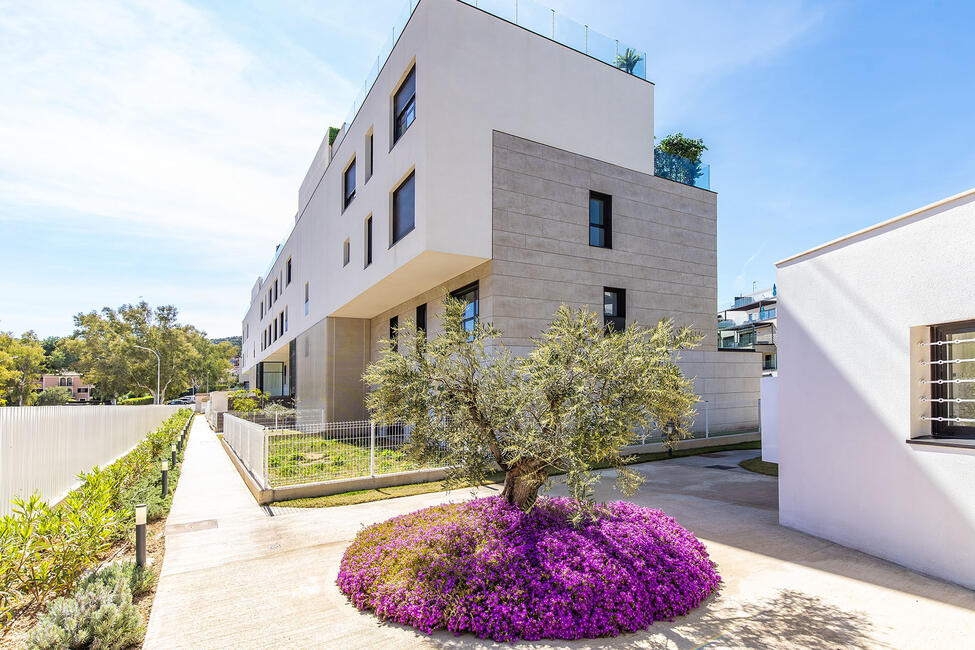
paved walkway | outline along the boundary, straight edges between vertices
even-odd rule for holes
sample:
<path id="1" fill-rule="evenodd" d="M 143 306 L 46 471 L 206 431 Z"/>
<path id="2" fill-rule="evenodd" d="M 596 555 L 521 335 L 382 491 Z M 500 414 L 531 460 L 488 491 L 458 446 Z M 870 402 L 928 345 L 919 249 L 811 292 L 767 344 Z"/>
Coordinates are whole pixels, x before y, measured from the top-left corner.
<path id="1" fill-rule="evenodd" d="M 813 537 L 777 525 L 777 481 L 741 470 L 736 463 L 756 452 L 719 452 L 635 466 L 648 480 L 633 501 L 666 510 L 705 542 L 726 583 L 720 593 L 690 615 L 670 623 L 657 623 L 647 632 L 610 639 L 551 644 L 518 644 L 532 647 L 711 648 L 797 647 L 806 648 L 868 647 L 933 648 L 966 646 L 975 627 L 975 593 Z M 343 550 L 361 526 L 440 502 L 469 498 L 469 491 L 431 494 L 339 508 L 301 510 L 276 508 L 272 518 L 254 502 L 204 418 L 195 419 L 181 478 L 167 526 L 167 551 L 145 643 L 145 648 L 377 648 L 490 647 L 477 639 L 440 633 L 427 636 L 397 625 L 384 624 L 350 606 L 334 584 Z M 602 498 L 613 498 L 608 485 Z"/>

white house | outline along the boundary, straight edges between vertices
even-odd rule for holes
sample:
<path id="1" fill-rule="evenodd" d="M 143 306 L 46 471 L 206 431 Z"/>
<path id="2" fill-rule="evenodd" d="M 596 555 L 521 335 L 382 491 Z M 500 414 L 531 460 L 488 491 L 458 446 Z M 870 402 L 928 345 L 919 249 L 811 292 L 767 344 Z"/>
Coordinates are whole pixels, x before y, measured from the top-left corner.
<path id="1" fill-rule="evenodd" d="M 973 189 L 778 262 L 779 313 L 778 438 L 780 523 L 846 545 L 937 577 L 975 588 L 975 407 L 975 193 Z"/>
<path id="2" fill-rule="evenodd" d="M 598 310 L 616 325 L 669 318 L 698 328 L 706 335 L 701 348 L 682 357 L 701 397 L 711 402 L 711 430 L 756 426 L 761 357 L 750 353 L 718 350 L 715 318 L 717 197 L 695 177 L 691 185 L 654 175 L 653 84 L 645 79 L 645 56 L 549 11 L 533 12 L 526 1 L 517 13 L 490 12 L 458 0 L 420 0 L 365 88 L 367 92 L 346 124 L 323 141 L 300 188 L 293 230 L 275 253 L 269 269 L 255 281 L 243 324 L 242 379 L 272 395 L 292 395 L 300 409 L 318 409 L 329 422 L 364 418 L 362 372 L 383 351 L 380 341 L 411 318 L 435 335 L 445 290 L 469 302 L 469 318 L 490 320 L 504 332 L 504 342 L 517 352 L 525 351 L 561 304 Z"/>

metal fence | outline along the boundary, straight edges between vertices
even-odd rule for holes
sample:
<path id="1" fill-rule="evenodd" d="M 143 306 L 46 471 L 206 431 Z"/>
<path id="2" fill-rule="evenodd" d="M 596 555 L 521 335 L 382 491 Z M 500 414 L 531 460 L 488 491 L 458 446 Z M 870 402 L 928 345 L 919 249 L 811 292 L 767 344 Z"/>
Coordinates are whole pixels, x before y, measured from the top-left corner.
<path id="1" fill-rule="evenodd" d="M 10 500 L 15 497 L 28 497 L 36 491 L 50 503 L 58 502 L 78 486 L 77 476 L 97 466 L 105 466 L 125 454 L 181 407 L 173 405 L 107 406 L 83 406 L 8 407 L 0 409 L 0 514 L 10 513 Z"/>
<path id="2" fill-rule="evenodd" d="M 407 424 L 383 425 L 369 420 L 324 423 L 319 410 L 283 413 L 225 413 L 223 419 L 223 438 L 262 489 L 286 487 L 342 479 L 360 478 L 444 467 L 444 456 L 423 464 L 414 461 L 404 452 L 411 431 Z M 699 403 L 697 416 L 691 428 L 695 438 L 708 438 L 737 433 L 754 432 L 760 429 L 760 399 Z M 646 444 L 662 441 L 662 431 L 636 431 L 632 444 Z"/>
<path id="3" fill-rule="evenodd" d="M 283 487 L 334 480 L 374 476 L 442 467 L 443 458 L 420 464 L 408 457 L 404 449 L 409 439 L 409 427 L 403 424 L 383 425 L 370 420 L 339 422 L 311 421 L 312 413 L 283 416 L 226 413 L 224 417 L 224 439 L 262 488 Z"/>

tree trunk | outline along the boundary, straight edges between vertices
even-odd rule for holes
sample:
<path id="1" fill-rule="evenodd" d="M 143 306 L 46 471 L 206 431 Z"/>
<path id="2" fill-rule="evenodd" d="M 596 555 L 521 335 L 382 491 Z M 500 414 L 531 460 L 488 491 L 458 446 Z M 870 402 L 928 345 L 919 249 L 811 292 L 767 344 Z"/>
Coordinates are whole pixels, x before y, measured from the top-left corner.
<path id="1" fill-rule="evenodd" d="M 542 482 L 533 469 L 519 465 L 506 472 L 502 498 L 506 499 L 510 504 L 517 505 L 521 510 L 526 512 L 533 506 L 537 499 L 538 491 L 541 486 Z"/>

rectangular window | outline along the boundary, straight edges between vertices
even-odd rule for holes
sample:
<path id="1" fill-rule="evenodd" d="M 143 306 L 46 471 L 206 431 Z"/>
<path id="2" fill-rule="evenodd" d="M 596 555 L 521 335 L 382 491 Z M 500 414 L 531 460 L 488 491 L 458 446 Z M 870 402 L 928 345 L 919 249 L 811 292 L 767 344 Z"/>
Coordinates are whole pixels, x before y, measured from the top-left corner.
<path id="1" fill-rule="evenodd" d="M 289 321 L 288 314 L 288 308 L 287 305 L 284 311 L 284 331 L 287 332 L 288 330 Z"/>
<path id="2" fill-rule="evenodd" d="M 368 181 L 373 174 L 374 159 L 373 152 L 373 137 L 374 135 L 372 129 L 366 136 L 365 149 L 365 180 Z"/>
<path id="3" fill-rule="evenodd" d="M 427 327 L 427 305 L 425 303 L 416 307 L 416 327 L 418 331 L 422 331 L 425 335 Z"/>
<path id="4" fill-rule="evenodd" d="M 611 288 L 606 287 L 604 290 L 604 323 L 608 330 L 622 331 L 625 327 L 625 301 L 625 289 Z"/>
<path id="5" fill-rule="evenodd" d="M 595 192 L 590 192 L 589 209 L 589 245 L 595 247 L 612 248 L 612 233 L 611 224 L 612 220 L 611 197 L 607 195 Z"/>
<path id="6" fill-rule="evenodd" d="M 60 377 L 59 380 L 59 386 L 65 387 L 66 386 L 72 386 L 72 378 L 70 377 Z"/>
<path id="7" fill-rule="evenodd" d="M 285 312 L 281 311 L 278 318 L 279 322 L 279 329 L 282 336 L 283 336 L 285 330 L 284 327 L 284 313 Z"/>
<path id="8" fill-rule="evenodd" d="M 347 237 L 343 244 L 343 266 L 349 265 L 350 257 L 350 241 Z"/>
<path id="9" fill-rule="evenodd" d="M 931 376 L 932 436 L 975 438 L 975 320 L 969 322 L 940 325 L 931 328 Z"/>
<path id="10" fill-rule="evenodd" d="M 266 303 L 267 303 L 267 309 L 269 313 L 270 308 L 273 303 L 272 296 L 272 290 L 269 286 L 268 293 L 268 295 Z"/>
<path id="11" fill-rule="evenodd" d="M 479 313 L 479 285 L 477 281 L 451 293 L 452 297 L 465 302 L 466 305 L 462 320 L 462 329 L 469 332 L 473 330 L 478 321 Z"/>
<path id="12" fill-rule="evenodd" d="M 398 321 L 398 316 L 394 316 L 390 318 L 389 325 L 389 338 L 392 343 L 392 350 L 396 352 L 398 348 L 397 335 L 397 330 L 399 326 Z"/>
<path id="13" fill-rule="evenodd" d="M 276 317 L 273 321 L 273 340 L 275 341 L 277 340 L 279 335 L 278 330 L 278 320 Z"/>
<path id="14" fill-rule="evenodd" d="M 278 300 L 279 294 L 279 284 L 278 279 L 275 279 L 274 284 L 274 301 Z"/>
<path id="15" fill-rule="evenodd" d="M 260 318 L 263 319 L 264 313 L 264 303 L 265 302 L 261 301 L 260 306 Z"/>
<path id="16" fill-rule="evenodd" d="M 394 125 L 394 134 L 393 143 L 395 144 L 410 126 L 415 118 L 415 66 L 409 73 L 395 94 L 393 103 Z"/>
<path id="17" fill-rule="evenodd" d="M 356 189 L 356 162 L 354 157 L 352 161 L 349 165 L 344 173 L 344 208 L 348 207 L 354 198 Z"/>
<path id="18" fill-rule="evenodd" d="M 364 256 L 365 260 L 364 267 L 368 267 L 373 261 L 373 219 L 370 215 L 365 222 L 365 254 Z"/>
<path id="19" fill-rule="evenodd" d="M 415 228 L 415 173 L 411 172 L 409 176 L 393 193 L 392 231 L 392 245 L 396 243 Z"/>
<path id="20" fill-rule="evenodd" d="M 286 265 L 286 282 L 285 286 L 289 286 L 292 281 L 292 259 L 288 258 Z"/>
<path id="21" fill-rule="evenodd" d="M 306 282 L 304 292 L 304 312 L 306 316 L 309 314 L 309 284 L 310 283 Z"/>

